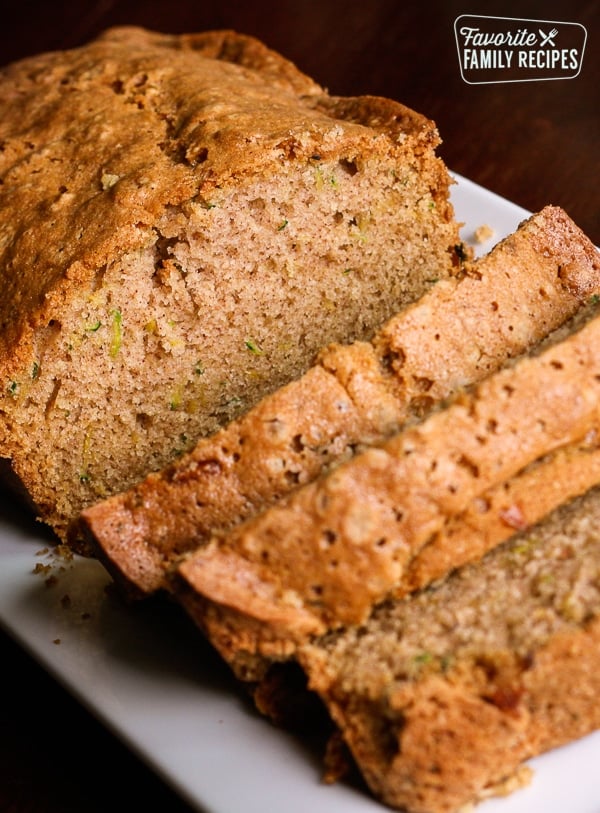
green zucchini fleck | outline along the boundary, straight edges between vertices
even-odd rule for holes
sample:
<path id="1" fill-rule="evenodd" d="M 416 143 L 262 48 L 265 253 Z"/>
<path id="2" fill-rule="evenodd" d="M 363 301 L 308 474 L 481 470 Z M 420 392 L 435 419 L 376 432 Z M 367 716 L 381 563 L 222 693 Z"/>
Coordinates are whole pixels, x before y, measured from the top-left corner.
<path id="1" fill-rule="evenodd" d="M 245 346 L 249 351 L 255 355 L 260 356 L 264 352 L 260 346 L 255 340 L 251 339 L 247 339 L 245 342 Z"/>
<path id="2" fill-rule="evenodd" d="M 112 337 L 109 351 L 111 358 L 115 359 L 121 349 L 122 339 L 122 314 L 119 309 L 115 309 L 112 313 Z"/>

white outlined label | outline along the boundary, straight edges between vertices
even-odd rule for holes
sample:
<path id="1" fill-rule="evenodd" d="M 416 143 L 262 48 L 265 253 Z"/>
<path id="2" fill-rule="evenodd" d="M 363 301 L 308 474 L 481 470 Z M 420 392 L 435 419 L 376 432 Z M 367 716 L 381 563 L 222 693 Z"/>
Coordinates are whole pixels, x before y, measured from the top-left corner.
<path id="1" fill-rule="evenodd" d="M 461 76 L 467 84 L 486 84 L 506 82 L 525 82 L 576 78 L 581 70 L 588 31 L 579 23 L 516 18 L 496 17 L 464 14 L 456 18 L 454 26 Z"/>

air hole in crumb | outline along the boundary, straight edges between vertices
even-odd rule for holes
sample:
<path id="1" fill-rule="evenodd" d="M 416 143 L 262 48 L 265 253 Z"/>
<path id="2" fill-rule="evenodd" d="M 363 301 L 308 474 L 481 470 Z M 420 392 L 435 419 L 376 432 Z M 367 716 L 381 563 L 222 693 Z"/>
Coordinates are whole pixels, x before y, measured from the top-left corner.
<path id="1" fill-rule="evenodd" d="M 428 392 L 431 388 L 433 384 L 432 380 L 426 377 L 421 377 L 415 376 L 414 381 L 417 388 L 422 392 Z"/>
<path id="2" fill-rule="evenodd" d="M 154 265 L 155 272 L 162 268 L 165 262 L 173 258 L 173 249 L 177 244 L 179 240 L 175 237 L 168 238 L 157 232 L 158 235 L 154 247 L 155 252 Z"/>
<path id="3" fill-rule="evenodd" d="M 342 170 L 351 176 L 354 176 L 358 172 L 358 168 L 355 162 L 350 160 L 344 159 L 339 159 L 339 165 Z"/>
<path id="4" fill-rule="evenodd" d="M 336 211 L 333 217 L 334 222 L 337 224 L 341 223 L 343 221 L 344 217 L 343 213 Z"/>
<path id="5" fill-rule="evenodd" d="M 261 198 L 256 198 L 249 202 L 249 207 L 252 212 L 257 212 L 259 213 L 264 211 L 266 207 L 265 199 Z"/>
<path id="6" fill-rule="evenodd" d="M 464 455 L 461 455 L 457 461 L 458 465 L 466 469 L 474 478 L 478 478 L 480 473 L 478 467 L 471 459 Z"/>
<path id="7" fill-rule="evenodd" d="M 150 428 L 152 424 L 153 420 L 151 416 L 146 413 L 140 412 L 135 415 L 136 422 L 142 429 L 146 430 Z"/>
<path id="8" fill-rule="evenodd" d="M 382 357 L 382 364 L 385 369 L 389 371 L 395 371 L 402 367 L 406 360 L 406 355 L 400 347 L 399 349 L 389 349 Z"/>
<path id="9" fill-rule="evenodd" d="M 410 410 L 413 415 L 418 418 L 422 418 L 433 408 L 434 400 L 430 396 L 422 395 L 411 399 L 410 404 Z"/>
<path id="10" fill-rule="evenodd" d="M 325 529 L 322 534 L 323 538 L 327 545 L 331 545 L 335 543 L 337 537 L 336 533 L 329 529 Z"/>
<path id="11" fill-rule="evenodd" d="M 297 453 L 301 453 L 304 451 L 305 445 L 300 434 L 297 434 L 292 437 L 291 448 Z"/>

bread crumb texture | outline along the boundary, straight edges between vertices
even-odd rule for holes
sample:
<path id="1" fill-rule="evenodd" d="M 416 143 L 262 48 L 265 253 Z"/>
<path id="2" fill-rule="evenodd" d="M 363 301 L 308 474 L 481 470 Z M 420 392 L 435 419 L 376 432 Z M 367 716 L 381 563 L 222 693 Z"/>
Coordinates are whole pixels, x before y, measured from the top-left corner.
<path id="1" fill-rule="evenodd" d="M 40 55 L 8 66 L 0 74 L 0 457 L 8 459 L 45 520 L 65 539 L 71 520 L 84 506 L 130 485 L 163 466 L 308 367 L 319 349 L 331 341 L 364 339 L 402 306 L 418 298 L 433 282 L 455 273 L 460 241 L 448 195 L 450 176 L 435 152 L 439 139 L 434 123 L 398 103 L 380 98 L 334 98 L 287 61 L 254 39 L 226 31 L 174 37 L 127 27 L 108 31 L 96 41 L 72 51 Z"/>

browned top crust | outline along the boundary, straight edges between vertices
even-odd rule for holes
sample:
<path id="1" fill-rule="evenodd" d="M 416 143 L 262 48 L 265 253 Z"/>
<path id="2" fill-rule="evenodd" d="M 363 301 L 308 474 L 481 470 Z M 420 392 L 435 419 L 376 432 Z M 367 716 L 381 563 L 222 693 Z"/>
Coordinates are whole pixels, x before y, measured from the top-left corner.
<path id="1" fill-rule="evenodd" d="M 192 35 L 164 35 L 129 26 L 110 30 L 96 41 L 72 51 L 42 54 L 11 65 L 0 72 L 0 213 L 0 342 L 0 363 L 16 365 L 14 346 L 17 339 L 64 307 L 72 287 L 89 278 L 112 256 L 146 245 L 152 225 L 165 208 L 190 201 L 207 206 L 216 190 L 249 174 L 263 174 L 287 161 L 343 151 L 351 158 L 367 147 L 372 156 L 392 150 L 401 155 L 408 143 L 432 146 L 439 140 L 433 123 L 396 102 L 376 98 L 334 99 L 285 59 L 252 38 L 228 30 Z"/>

